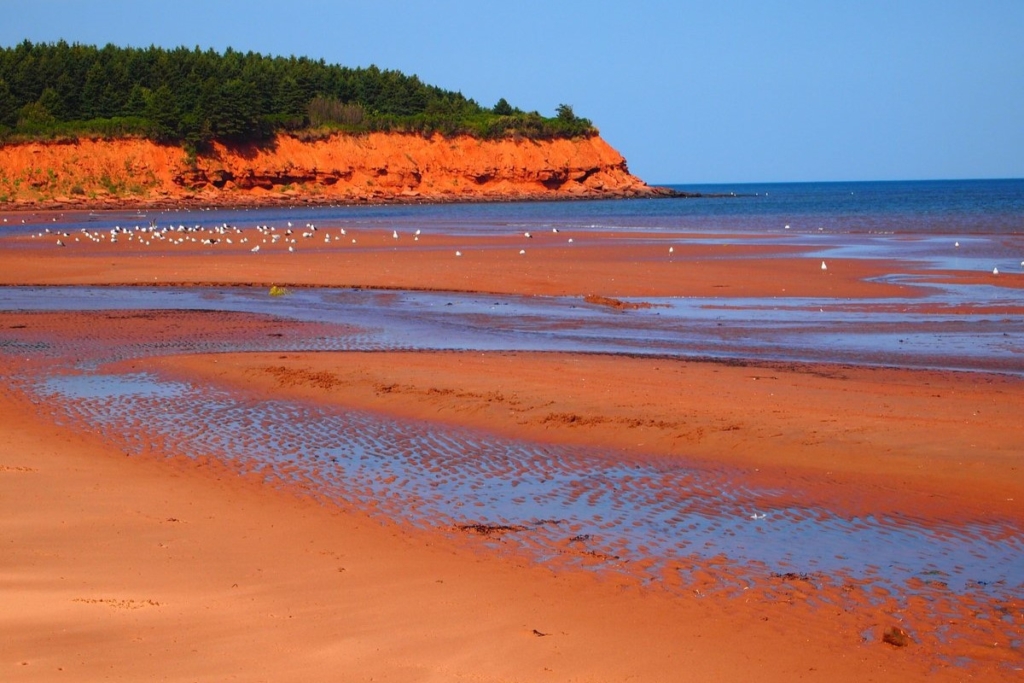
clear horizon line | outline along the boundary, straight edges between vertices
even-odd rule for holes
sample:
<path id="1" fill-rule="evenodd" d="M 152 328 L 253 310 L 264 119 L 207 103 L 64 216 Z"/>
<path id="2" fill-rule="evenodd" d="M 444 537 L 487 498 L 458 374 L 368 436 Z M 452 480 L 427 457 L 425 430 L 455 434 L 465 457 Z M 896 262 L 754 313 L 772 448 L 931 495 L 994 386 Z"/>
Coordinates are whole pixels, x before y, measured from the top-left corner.
<path id="1" fill-rule="evenodd" d="M 894 183 L 917 182 L 961 182 L 984 181 L 1024 181 L 1024 177 L 1010 177 L 990 176 L 992 177 L 928 178 L 880 179 L 850 179 L 806 180 L 722 181 L 704 181 L 682 182 L 677 181 L 663 182 L 645 181 L 650 186 L 656 187 L 673 186 L 746 185 L 800 184 L 851 183 L 883 183 L 890 182 Z"/>

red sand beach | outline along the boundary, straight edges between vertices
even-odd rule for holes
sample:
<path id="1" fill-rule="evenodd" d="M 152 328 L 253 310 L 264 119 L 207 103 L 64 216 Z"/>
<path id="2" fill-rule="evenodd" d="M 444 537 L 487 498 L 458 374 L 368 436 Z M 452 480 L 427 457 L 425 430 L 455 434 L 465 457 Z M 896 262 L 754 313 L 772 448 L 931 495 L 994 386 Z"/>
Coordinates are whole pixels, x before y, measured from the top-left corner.
<path id="1" fill-rule="evenodd" d="M 997 605 L 1010 620 L 979 618 L 976 604 L 945 604 L 943 624 L 926 622 L 924 605 L 897 606 L 892 600 L 831 600 L 820 591 L 843 591 L 841 585 L 815 586 L 795 574 L 746 596 L 702 595 L 700 583 L 672 593 L 611 575 L 543 566 L 445 533 L 411 528 L 319 504 L 284 485 L 272 487 L 215 460 L 124 456 L 95 434 L 70 431 L 6 385 L 0 393 L 0 542 L 5 548 L 0 565 L 0 675 L 5 680 L 59 680 L 720 681 L 1019 680 L 1024 658 L 1019 646 L 1024 600 Z M 191 355 L 139 361 L 140 366 L 213 384 L 479 429 L 546 443 L 584 444 L 693 460 L 699 466 L 737 468 L 755 481 L 860 513 L 895 509 L 922 519 L 964 520 L 997 518 L 1024 525 L 1021 415 L 1024 381 L 1009 375 L 771 363 L 732 364 L 571 354 L 451 353 L 318 353 Z M 199 245 L 145 250 L 132 243 L 61 249 L 25 237 L 0 251 L 0 284 L 234 284 L 400 288 L 606 297 L 683 296 L 912 296 L 912 289 L 866 280 L 889 271 L 890 263 L 835 260 L 823 274 L 818 262 L 770 243 L 745 247 L 675 242 L 670 263 L 663 243 L 604 234 L 568 243 L 556 234 L 533 238 L 433 236 L 418 242 L 366 235 L 353 247 L 252 255 L 247 247 L 213 253 Z M 75 335 L 92 329 L 143 341 L 173 333 L 165 322 L 119 321 L 103 314 L 0 314 L 0 329 L 38 329 L 41 333 Z M 225 333 L 215 316 L 190 316 L 187 329 Z M 885 643 L 885 632 L 911 624 L 909 645 Z M 231 318 L 231 335 L 261 323 Z M 1019 288 L 1021 279 L 1006 277 L 998 285 Z M 702 574 L 712 583 L 717 568 L 710 562 Z M 559 257 L 572 248 L 572 268 Z"/>

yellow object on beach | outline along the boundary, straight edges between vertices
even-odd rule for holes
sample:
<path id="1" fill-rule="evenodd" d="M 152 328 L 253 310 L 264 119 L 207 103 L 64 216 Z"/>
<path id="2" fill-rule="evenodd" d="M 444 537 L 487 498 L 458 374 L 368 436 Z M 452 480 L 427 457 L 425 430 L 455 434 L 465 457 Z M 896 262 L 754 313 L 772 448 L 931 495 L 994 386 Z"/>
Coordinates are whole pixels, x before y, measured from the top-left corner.
<path id="1" fill-rule="evenodd" d="M 281 287 L 275 285 L 270 288 L 270 293 L 269 291 L 270 296 L 284 296 L 287 292 L 287 288 Z"/>

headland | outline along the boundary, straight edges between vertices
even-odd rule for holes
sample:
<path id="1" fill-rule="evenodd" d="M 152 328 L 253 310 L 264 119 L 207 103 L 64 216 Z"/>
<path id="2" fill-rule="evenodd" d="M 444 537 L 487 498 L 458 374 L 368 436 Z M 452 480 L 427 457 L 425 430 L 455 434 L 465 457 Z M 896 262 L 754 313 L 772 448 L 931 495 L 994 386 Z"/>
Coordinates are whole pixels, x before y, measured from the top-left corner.
<path id="1" fill-rule="evenodd" d="M 80 139 L 64 142 L 32 142 L 0 145 L 0 209 L 110 209 L 203 206 L 236 207 L 404 202 L 408 203 L 486 201 L 592 199 L 668 196 L 672 191 L 650 186 L 629 172 L 625 158 L 599 136 L 537 140 L 507 138 L 490 141 L 466 135 L 452 137 L 380 132 L 355 135 L 340 133 L 309 139 L 282 133 L 264 143 L 232 145 L 214 141 L 203 153 L 189 153 L 183 146 L 162 144 L 138 137 L 113 140 Z"/>

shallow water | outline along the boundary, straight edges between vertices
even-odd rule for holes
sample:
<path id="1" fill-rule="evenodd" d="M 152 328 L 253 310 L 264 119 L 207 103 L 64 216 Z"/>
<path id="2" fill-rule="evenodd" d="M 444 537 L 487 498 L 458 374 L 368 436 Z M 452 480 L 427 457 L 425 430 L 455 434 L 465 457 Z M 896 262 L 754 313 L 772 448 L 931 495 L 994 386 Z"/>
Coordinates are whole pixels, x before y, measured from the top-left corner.
<path id="1" fill-rule="evenodd" d="M 900 517 L 852 517 L 821 507 L 793 507 L 793 496 L 750 487 L 738 472 L 693 467 L 674 459 L 624 458 L 619 453 L 508 440 L 478 432 L 407 421 L 298 401 L 271 401 L 144 372 L 111 373 L 103 368 L 110 362 L 166 354 L 244 350 L 402 349 L 409 338 L 421 335 L 419 347 L 442 344 L 446 322 L 420 314 L 444 298 L 387 294 L 398 315 L 381 321 L 372 293 L 316 291 L 286 303 L 291 318 L 317 317 L 318 324 L 294 327 L 280 337 L 240 341 L 222 337 L 192 342 L 186 328 L 177 341 L 126 344 L 97 330 L 84 339 L 49 338 L 30 327 L 6 330 L 0 352 L 34 361 L 8 382 L 63 424 L 96 433 L 126 453 L 218 458 L 273 481 L 293 484 L 334 505 L 369 510 L 404 523 L 480 530 L 492 542 L 514 546 L 541 561 L 602 568 L 653 583 L 671 574 L 679 585 L 689 585 L 706 560 L 723 557 L 730 567 L 718 577 L 718 590 L 740 590 L 779 574 L 815 575 L 821 582 L 843 579 L 878 586 L 895 595 L 906 595 L 909 580 L 942 581 L 943 590 L 999 601 L 1024 590 L 1024 533 L 1001 522 L 979 520 L 962 526 Z M 281 300 L 234 289 L 210 294 L 130 288 L 124 299 L 101 291 L 29 290 L 22 303 L 40 310 L 57 303 L 82 309 L 116 300 L 128 308 L 179 308 L 186 298 L 193 305 L 254 313 L 282 306 Z M 492 301 L 471 300 L 453 323 L 462 347 L 480 348 L 498 339 Z M 368 299 L 377 328 L 352 327 L 353 298 Z M 556 302 L 534 312 L 531 301 L 509 302 L 516 320 L 578 304 Z M 535 347 L 552 337 L 558 347 L 567 340 L 553 330 L 531 333 Z M 605 322 L 630 317 L 596 308 L 582 316 Z M 457 320 L 464 315 L 475 321 L 477 328 Z M 334 315 L 344 326 L 323 322 Z M 402 329 L 404 315 L 414 322 Z"/>
<path id="2" fill-rule="evenodd" d="M 574 298 L 295 288 L 285 297 L 269 297 L 262 288 L 0 287 L 0 311 L 205 311 L 298 321 L 279 336 L 245 339 L 181 332 L 158 342 L 108 336 L 101 328 L 80 339 L 61 338 L 29 328 L 0 330 L 0 352 L 21 363 L 2 389 L 21 392 L 60 423 L 99 434 L 124 453 L 219 459 L 274 483 L 287 483 L 333 505 L 366 511 L 403 524 L 437 527 L 553 565 L 595 568 L 673 590 L 692 592 L 770 590 L 780 575 L 819 584 L 860 586 L 874 599 L 906 606 L 922 596 L 937 621 L 952 617 L 967 604 L 995 614 L 1006 641 L 1021 647 L 1019 614 L 993 611 L 1024 594 L 1024 530 L 998 519 L 959 524 L 897 515 L 854 517 L 827 506 L 794 506 L 795 493 L 755 488 L 737 471 L 691 466 L 684 462 L 588 449 L 543 445 L 297 401 L 263 401 L 241 392 L 195 385 L 181 378 L 136 371 L 112 372 L 109 362 L 167 354 L 248 351 L 453 349 L 596 352 L 747 361 L 804 361 L 1024 374 L 1024 321 L 1020 291 L 984 285 L 928 285 L 922 296 L 883 300 L 650 298 L 651 309 L 615 310 Z M 626 203 L 445 207 L 392 207 L 165 213 L 139 220 L 253 224 L 307 220 L 359 229 L 429 229 L 470 233 L 550 229 L 690 230 L 692 238 L 722 242 L 713 231 L 743 223 L 734 243 L 756 242 L 766 235 L 812 249 L 816 258 L 877 258 L 927 267 L 983 272 L 1018 269 L 1024 248 L 1014 196 L 994 210 L 959 209 L 936 218 L 920 208 L 905 221 L 898 188 L 886 187 L 878 210 L 835 211 L 835 186 L 778 197 L 779 188 L 761 189 L 736 204 Z M 131 215 L 59 217 L 64 227 L 123 224 Z M 760 192 L 774 193 L 769 211 Z M 933 187 L 932 201 L 948 188 Z M 890 280 L 913 283 L 896 273 Z"/>
<path id="3" fill-rule="evenodd" d="M 926 297 L 878 300 L 774 299 L 647 298 L 654 307 L 623 311 L 584 302 L 578 298 L 322 289 L 295 289 L 285 297 L 268 297 L 263 289 L 237 288 L 203 289 L 196 288 L 90 287 L 0 288 L 0 310 L 201 310 L 267 314 L 298 321 L 356 325 L 364 331 L 358 338 L 321 339 L 318 348 L 575 351 L 770 361 L 807 361 L 867 365 L 1024 373 L 1024 317 L 1019 314 L 1021 303 L 1019 291 L 979 285 L 971 286 L 930 286 Z"/>
<path id="4" fill-rule="evenodd" d="M 295 401 L 265 400 L 146 373 L 70 372 L 58 361 L 49 376 L 19 378 L 20 387 L 64 424 L 99 433 L 126 453 L 219 458 L 274 481 L 299 485 L 312 495 L 346 508 L 375 508 L 383 515 L 419 526 L 485 527 L 540 559 L 601 567 L 653 582 L 672 570 L 687 584 L 687 570 L 710 558 L 723 557 L 744 572 L 722 580 L 736 586 L 765 579 L 769 573 L 800 572 L 869 582 L 899 593 L 909 579 L 940 576 L 950 590 L 1005 596 L 1024 588 L 1024 548 L 1019 531 L 994 522 L 955 527 L 903 518 L 845 517 L 823 508 L 805 509 L 776 503 L 776 492 L 749 488 L 733 472 L 693 468 L 672 460 L 646 459 L 624 462 L 616 453 L 507 440 L 481 433 Z M 126 357 L 125 351 L 92 347 L 107 360 Z M 155 353 L 187 351 L 187 346 L 153 349 Z M 79 367 L 96 365 L 79 351 Z M 73 351 L 74 341 L 64 339 L 65 351 Z M 133 353 L 147 355 L 143 344 Z"/>

